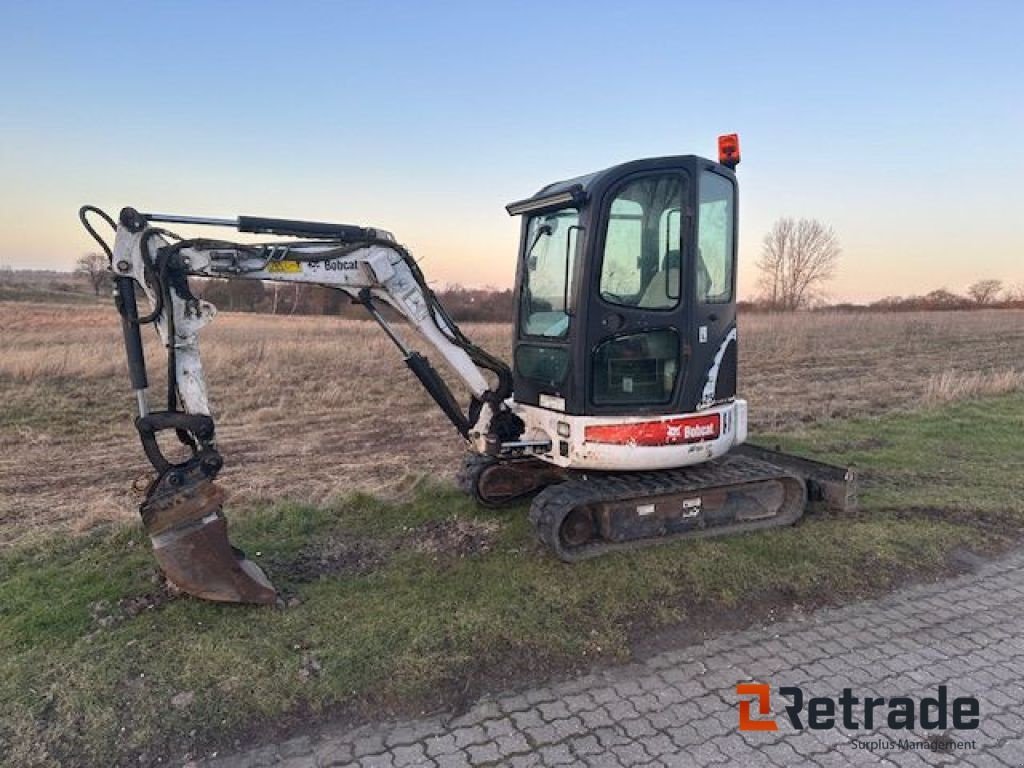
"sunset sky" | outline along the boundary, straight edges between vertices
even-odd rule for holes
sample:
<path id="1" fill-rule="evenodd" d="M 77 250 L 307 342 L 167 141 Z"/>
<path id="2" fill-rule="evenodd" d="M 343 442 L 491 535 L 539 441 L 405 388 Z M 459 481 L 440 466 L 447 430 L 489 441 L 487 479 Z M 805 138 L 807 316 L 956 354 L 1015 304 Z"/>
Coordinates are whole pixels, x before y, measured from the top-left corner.
<path id="1" fill-rule="evenodd" d="M 67 269 L 92 246 L 76 221 L 78 205 L 222 216 L 249 214 L 341 221 L 390 229 L 417 254 L 432 282 L 507 287 L 512 282 L 518 228 L 502 207 L 552 181 L 644 156 L 714 153 L 718 133 L 741 133 L 741 295 L 753 294 L 761 237 L 778 216 L 815 217 L 835 227 L 844 248 L 842 268 L 829 290 L 834 299 L 866 300 L 945 287 L 959 292 L 981 277 L 1024 285 L 1024 2 L 598 2 L 122 2 L 0 2 L 0 266 Z"/>

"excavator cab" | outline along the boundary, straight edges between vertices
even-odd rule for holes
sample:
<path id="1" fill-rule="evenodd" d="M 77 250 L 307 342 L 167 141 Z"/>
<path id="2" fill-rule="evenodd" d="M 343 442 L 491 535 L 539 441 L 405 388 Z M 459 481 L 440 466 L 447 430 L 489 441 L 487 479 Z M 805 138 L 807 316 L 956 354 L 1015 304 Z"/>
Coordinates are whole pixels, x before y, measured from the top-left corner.
<path id="1" fill-rule="evenodd" d="M 737 207 L 736 178 L 731 166 L 690 155 L 640 160 L 546 186 L 534 196 L 507 206 L 510 214 L 523 216 L 516 286 L 519 299 L 514 346 L 514 388 L 516 403 L 561 411 L 572 416 L 693 413 L 702 407 L 731 400 L 736 395 L 736 247 Z M 709 370 L 716 373 L 709 404 L 705 391 Z"/>

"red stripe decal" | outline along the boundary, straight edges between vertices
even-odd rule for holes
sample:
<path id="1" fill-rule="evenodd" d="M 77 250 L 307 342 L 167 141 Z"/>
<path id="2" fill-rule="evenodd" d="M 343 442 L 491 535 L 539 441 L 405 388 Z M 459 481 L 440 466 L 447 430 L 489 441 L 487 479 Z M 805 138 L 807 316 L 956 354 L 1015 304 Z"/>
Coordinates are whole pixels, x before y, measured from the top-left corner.
<path id="1" fill-rule="evenodd" d="M 696 443 L 715 439 L 719 436 L 721 424 L 720 415 L 716 413 L 703 416 L 679 417 L 665 420 L 623 424 L 595 425 L 587 426 L 585 430 L 585 440 L 589 442 L 619 445 L 655 446 Z"/>

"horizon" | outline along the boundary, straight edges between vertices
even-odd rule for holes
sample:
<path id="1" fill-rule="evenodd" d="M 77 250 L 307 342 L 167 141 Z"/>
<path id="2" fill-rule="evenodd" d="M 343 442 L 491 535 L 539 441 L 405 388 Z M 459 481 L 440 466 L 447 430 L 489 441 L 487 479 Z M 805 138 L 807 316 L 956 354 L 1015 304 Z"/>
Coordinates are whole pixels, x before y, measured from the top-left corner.
<path id="1" fill-rule="evenodd" d="M 947 292 L 967 305 L 954 307 L 937 305 L 917 307 L 921 311 L 948 311 L 952 309 L 1019 309 L 1024 296 L 1024 284 L 1014 285 L 1000 281 L 1002 291 L 981 302 L 971 296 L 969 291 L 956 291 L 943 286 L 925 288 L 915 293 L 886 295 L 878 299 L 859 301 L 827 296 L 800 309 L 791 311 L 818 311 L 848 307 L 870 309 L 876 306 L 883 311 L 912 311 L 905 308 L 893 309 L 889 302 L 894 300 L 903 302 L 924 301 L 935 294 Z M 10 267 L 0 263 L 0 285 L 4 274 L 75 279 L 83 284 L 82 294 L 88 293 L 88 276 L 72 269 L 64 269 L 28 267 Z M 447 282 L 433 287 L 443 297 L 444 293 L 461 291 L 498 294 L 512 291 L 514 286 L 468 285 L 457 282 Z M 738 297 L 739 304 L 757 308 L 761 311 L 788 312 L 770 308 L 765 299 L 755 295 Z M 223 278 L 194 276 L 195 280 L 218 280 Z"/>
<path id="2" fill-rule="evenodd" d="M 0 106 L 0 267 L 65 270 L 94 246 L 74 215 L 81 204 L 214 216 L 259 215 L 346 222 L 389 229 L 416 254 L 432 284 L 509 288 L 515 272 L 519 225 L 502 208 L 549 183 L 640 157 L 674 154 L 714 155 L 718 134 L 740 133 L 740 298 L 755 294 L 761 238 L 778 217 L 816 218 L 835 229 L 844 250 L 837 276 L 827 287 L 830 302 L 869 302 L 891 295 L 920 295 L 942 287 L 961 295 L 976 280 L 993 278 L 1013 288 L 1024 283 L 1024 226 L 1015 179 L 1024 171 L 1024 149 L 1012 140 L 1024 130 L 1024 56 L 1015 37 L 1024 19 L 1024 4 L 1009 2 L 908 4 L 868 3 L 825 7 L 803 2 L 755 6 L 726 2 L 711 8 L 652 1 L 624 7 L 590 3 L 502 7 L 453 2 L 432 7 L 385 3 L 202 4 L 192 1 L 148 7 L 141 19 L 134 5 L 116 1 L 99 8 L 58 3 L 0 4 L 0 78 L 5 96 Z"/>

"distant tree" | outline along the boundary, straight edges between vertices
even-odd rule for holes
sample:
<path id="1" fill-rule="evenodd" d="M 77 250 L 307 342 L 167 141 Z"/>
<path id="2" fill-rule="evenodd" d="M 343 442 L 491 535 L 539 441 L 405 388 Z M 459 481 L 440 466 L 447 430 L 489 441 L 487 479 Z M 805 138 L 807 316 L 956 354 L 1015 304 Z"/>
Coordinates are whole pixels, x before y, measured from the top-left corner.
<path id="1" fill-rule="evenodd" d="M 979 305 L 987 305 L 995 302 L 1003 289 L 1003 285 L 1002 281 L 995 279 L 984 279 L 976 282 L 969 286 L 968 291 L 969 296 Z"/>
<path id="2" fill-rule="evenodd" d="M 876 309 L 888 311 L 898 309 L 908 300 L 903 297 L 899 296 L 887 296 L 871 303 L 869 306 Z"/>
<path id="3" fill-rule="evenodd" d="M 456 321 L 477 322 L 508 322 L 513 319 L 515 312 L 515 302 L 511 289 L 500 290 L 492 287 L 482 288 L 466 288 L 458 284 L 446 285 L 439 293 L 437 297 Z"/>
<path id="4" fill-rule="evenodd" d="M 102 290 L 110 284 L 111 277 L 108 267 L 108 260 L 104 255 L 93 252 L 84 255 L 77 260 L 74 273 L 85 276 L 94 291 L 95 295 L 99 296 Z"/>
<path id="5" fill-rule="evenodd" d="M 971 299 L 954 293 L 944 288 L 931 291 L 923 296 L 915 295 L 906 297 L 896 296 L 886 297 L 871 304 L 871 308 L 886 311 L 908 312 L 913 311 L 954 310 L 970 309 L 977 305 Z"/>
<path id="6" fill-rule="evenodd" d="M 256 311 L 264 295 L 264 287 L 260 281 L 250 280 L 232 280 L 210 279 L 203 284 L 201 290 L 203 298 L 222 309 L 230 311 Z"/>
<path id="7" fill-rule="evenodd" d="M 774 309 L 790 311 L 808 307 L 821 298 L 824 286 L 834 275 L 841 253 L 839 240 L 832 228 L 814 219 L 795 219 L 783 217 L 777 220 L 764 238 L 759 262 L 761 295 L 762 301 Z"/>
<path id="8" fill-rule="evenodd" d="M 951 292 L 945 288 L 941 288 L 930 292 L 923 297 L 924 309 L 959 309 L 964 307 L 967 302 L 963 297 Z"/>

